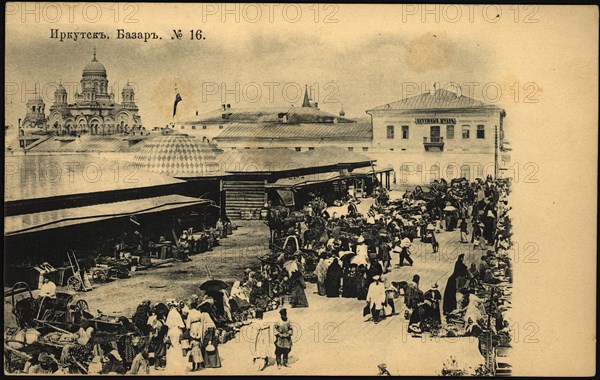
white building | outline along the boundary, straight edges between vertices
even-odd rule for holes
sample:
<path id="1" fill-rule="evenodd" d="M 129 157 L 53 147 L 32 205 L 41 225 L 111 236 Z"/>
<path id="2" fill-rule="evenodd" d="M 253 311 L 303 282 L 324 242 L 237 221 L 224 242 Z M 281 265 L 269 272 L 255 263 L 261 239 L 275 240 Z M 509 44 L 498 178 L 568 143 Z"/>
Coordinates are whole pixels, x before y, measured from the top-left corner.
<path id="1" fill-rule="evenodd" d="M 505 111 L 496 105 L 490 104 L 453 92 L 441 89 L 435 89 L 426 93 L 380 106 L 366 111 L 372 118 L 373 137 L 370 155 L 381 165 L 392 165 L 396 173 L 398 184 L 407 184 L 428 183 L 435 179 L 443 178 L 447 180 L 464 177 L 470 180 L 477 178 L 484 178 L 488 175 L 498 176 L 507 155 L 502 155 Z"/>

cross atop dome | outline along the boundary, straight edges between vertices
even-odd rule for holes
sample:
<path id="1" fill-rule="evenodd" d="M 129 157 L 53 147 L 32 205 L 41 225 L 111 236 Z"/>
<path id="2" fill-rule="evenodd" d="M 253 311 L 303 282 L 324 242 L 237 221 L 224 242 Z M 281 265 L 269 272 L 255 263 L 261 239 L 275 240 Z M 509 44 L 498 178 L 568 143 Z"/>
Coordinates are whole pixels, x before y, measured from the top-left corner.
<path id="1" fill-rule="evenodd" d="M 91 61 L 96 62 L 97 62 L 96 55 L 96 49 L 94 46 L 93 51 L 93 60 Z"/>

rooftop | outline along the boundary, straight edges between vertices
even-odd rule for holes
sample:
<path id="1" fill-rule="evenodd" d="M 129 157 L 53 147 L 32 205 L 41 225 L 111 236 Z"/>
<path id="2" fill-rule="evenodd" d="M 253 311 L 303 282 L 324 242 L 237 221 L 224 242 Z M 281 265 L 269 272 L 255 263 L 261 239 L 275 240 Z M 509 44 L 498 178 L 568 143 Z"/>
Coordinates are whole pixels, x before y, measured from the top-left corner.
<path id="1" fill-rule="evenodd" d="M 467 96 L 454 92 L 443 89 L 438 89 L 432 92 L 427 92 L 416 96 L 405 98 L 401 100 L 370 109 L 366 112 L 385 110 L 420 110 L 443 109 L 501 109 L 498 106 L 471 98 Z"/>
<path id="2" fill-rule="evenodd" d="M 228 151 L 219 157 L 219 163 L 221 170 L 232 173 L 266 173 L 341 165 L 366 163 L 368 164 L 374 160 L 366 156 L 349 151 L 345 148 L 333 147 L 319 147 L 312 150 L 301 152 L 285 148 L 249 149 L 237 149 Z"/>
<path id="3" fill-rule="evenodd" d="M 225 109 L 222 108 L 208 112 L 182 122 L 186 124 L 191 124 L 195 123 L 200 124 L 204 123 L 208 124 L 215 123 L 281 123 L 280 116 L 287 115 L 289 123 L 320 123 L 327 122 L 332 123 L 334 118 L 337 118 L 338 123 L 352 123 L 355 121 L 311 107 L 241 107 L 239 108 L 234 107 Z M 226 119 L 223 118 L 223 114 L 227 115 Z"/>
<path id="4" fill-rule="evenodd" d="M 137 169 L 132 164 L 93 157 L 83 154 L 57 155 L 12 155 L 6 154 L 5 159 L 5 202 L 28 200 L 109 191 L 145 188 L 178 183 L 183 181 L 158 174 Z"/>
<path id="5" fill-rule="evenodd" d="M 53 136 L 42 142 L 27 149 L 33 152 L 77 152 L 81 153 L 92 152 L 138 152 L 143 144 L 134 142 L 152 138 L 153 135 L 148 136 L 134 135 L 114 134 L 116 135 L 83 135 L 79 137 L 75 136 Z"/>
<path id="6" fill-rule="evenodd" d="M 158 136 L 142 143 L 142 147 L 135 156 L 135 163 L 139 168 L 150 171 L 179 178 L 187 178 L 220 175 L 217 160 L 222 151 L 213 146 L 203 142 L 196 138 L 183 134 L 177 134 L 172 133 L 164 135 Z"/>
<path id="7" fill-rule="evenodd" d="M 313 140 L 318 139 L 327 140 L 331 139 L 340 140 L 372 140 L 372 127 L 369 121 L 368 123 L 316 123 L 284 124 L 278 123 L 256 124 L 234 123 L 229 125 L 220 135 L 215 138 L 215 141 L 236 140 L 274 140 L 278 139 L 287 140 Z"/>

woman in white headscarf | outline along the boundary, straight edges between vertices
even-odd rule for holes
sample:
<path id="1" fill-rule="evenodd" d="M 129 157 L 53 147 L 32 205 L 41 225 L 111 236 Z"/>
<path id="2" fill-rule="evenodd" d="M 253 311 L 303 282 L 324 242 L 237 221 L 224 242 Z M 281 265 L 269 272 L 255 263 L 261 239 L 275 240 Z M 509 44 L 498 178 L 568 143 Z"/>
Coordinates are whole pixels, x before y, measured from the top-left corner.
<path id="1" fill-rule="evenodd" d="M 170 344 L 166 356 L 166 365 L 165 369 L 166 373 L 175 374 L 184 374 L 186 369 L 187 362 L 186 357 L 183 356 L 180 341 L 181 336 L 185 327 L 182 316 L 177 308 L 175 303 L 171 303 L 169 312 L 165 323 L 168 328 L 168 337 Z"/>
<path id="2" fill-rule="evenodd" d="M 268 358 L 272 352 L 273 333 L 272 328 L 273 324 L 269 323 L 265 323 L 261 321 L 257 321 L 250 327 L 256 330 L 255 340 L 251 344 L 251 349 L 253 356 L 253 362 L 259 371 L 264 370 L 268 364 Z"/>
<path id="3" fill-rule="evenodd" d="M 241 285 L 240 281 L 235 281 L 232 287 L 231 292 L 231 298 L 238 298 L 247 302 L 249 302 L 249 292 L 247 288 L 247 287 Z"/>

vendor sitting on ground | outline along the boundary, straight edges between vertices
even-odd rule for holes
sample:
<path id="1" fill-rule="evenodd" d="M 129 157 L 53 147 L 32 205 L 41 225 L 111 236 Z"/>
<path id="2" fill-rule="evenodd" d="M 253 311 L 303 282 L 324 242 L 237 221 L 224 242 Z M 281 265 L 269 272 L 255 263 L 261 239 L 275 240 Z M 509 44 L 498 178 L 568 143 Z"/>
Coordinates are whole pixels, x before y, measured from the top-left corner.
<path id="1" fill-rule="evenodd" d="M 39 290 L 39 296 L 40 298 L 45 297 L 52 299 L 56 299 L 56 284 L 50 280 L 47 276 L 43 276 L 43 283 Z"/>

